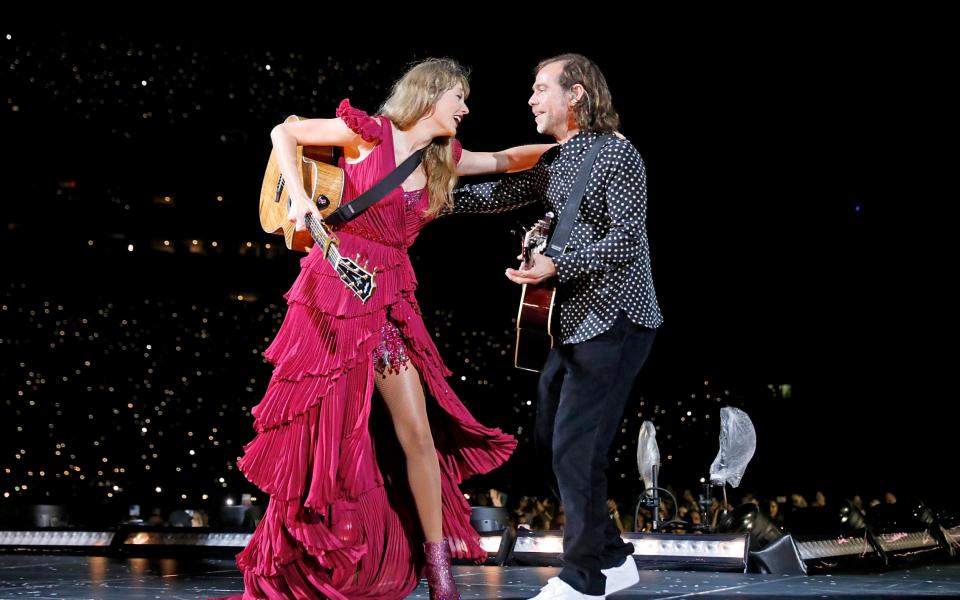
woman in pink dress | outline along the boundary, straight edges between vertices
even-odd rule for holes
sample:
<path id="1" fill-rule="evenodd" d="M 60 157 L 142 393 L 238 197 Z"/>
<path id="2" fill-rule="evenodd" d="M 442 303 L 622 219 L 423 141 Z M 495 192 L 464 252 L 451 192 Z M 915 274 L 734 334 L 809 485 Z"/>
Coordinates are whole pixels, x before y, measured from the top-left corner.
<path id="1" fill-rule="evenodd" d="M 289 311 L 265 357 L 276 366 L 262 402 L 253 410 L 256 434 L 238 464 L 249 480 L 270 495 L 270 503 L 248 546 L 236 557 L 246 585 L 242 598 L 402 598 L 411 592 L 425 570 L 432 600 L 460 598 L 449 570 L 450 555 L 480 560 L 486 556 L 469 521 L 470 508 L 457 485 L 467 477 L 492 470 L 506 460 L 517 444 L 514 437 L 476 422 L 444 379 L 450 375 L 426 329 L 414 296 L 416 281 L 407 252 L 421 228 L 439 214 L 452 211 L 451 191 L 458 175 L 521 170 L 532 166 L 549 145 L 523 146 L 492 154 L 463 151 L 453 136 L 466 114 L 467 75 L 455 61 L 431 58 L 410 68 L 396 84 L 378 116 L 372 117 L 343 100 L 334 119 L 314 119 L 277 125 L 271 135 L 285 180 L 298 181 L 295 146 L 342 146 L 345 203 L 375 184 L 418 149 L 426 148 L 422 163 L 406 181 L 357 218 L 335 229 L 341 253 L 376 268 L 376 290 L 365 304 L 347 289 L 319 250 L 301 259 L 301 273 L 286 296 Z M 304 191 L 292 185 L 290 218 L 302 230 L 307 213 L 320 217 Z M 383 424 L 376 419 L 375 390 L 385 406 Z"/>

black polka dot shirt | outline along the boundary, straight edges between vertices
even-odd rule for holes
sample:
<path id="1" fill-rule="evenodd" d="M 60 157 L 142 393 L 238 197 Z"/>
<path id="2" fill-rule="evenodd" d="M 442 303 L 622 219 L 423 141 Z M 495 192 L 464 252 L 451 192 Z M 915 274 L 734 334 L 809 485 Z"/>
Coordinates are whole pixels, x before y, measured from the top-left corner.
<path id="1" fill-rule="evenodd" d="M 581 206 L 565 252 L 554 259 L 557 272 L 557 300 L 562 344 L 572 344 L 588 340 L 608 330 L 621 310 L 635 323 L 650 328 L 657 328 L 663 321 L 657 301 L 652 276 L 646 226 L 646 197 L 645 166 L 639 153 L 629 141 L 617 138 L 608 142 L 601 150 L 592 170 Z M 598 133 L 583 132 L 545 153 L 533 168 L 494 182 L 462 186 L 454 191 L 454 213 L 506 211 L 538 200 L 559 216 L 567 201 L 584 158 Z"/>

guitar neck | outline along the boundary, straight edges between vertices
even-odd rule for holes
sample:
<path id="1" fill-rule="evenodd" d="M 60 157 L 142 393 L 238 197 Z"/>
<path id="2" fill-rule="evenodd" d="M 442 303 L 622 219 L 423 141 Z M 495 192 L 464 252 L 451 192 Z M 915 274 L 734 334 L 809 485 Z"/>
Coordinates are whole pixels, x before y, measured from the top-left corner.
<path id="1" fill-rule="evenodd" d="M 308 214 L 305 219 L 311 235 L 320 248 L 324 249 L 327 261 L 335 268 L 337 268 L 341 257 L 337 245 L 331 242 L 331 237 L 320 223 L 315 220 L 312 214 Z"/>

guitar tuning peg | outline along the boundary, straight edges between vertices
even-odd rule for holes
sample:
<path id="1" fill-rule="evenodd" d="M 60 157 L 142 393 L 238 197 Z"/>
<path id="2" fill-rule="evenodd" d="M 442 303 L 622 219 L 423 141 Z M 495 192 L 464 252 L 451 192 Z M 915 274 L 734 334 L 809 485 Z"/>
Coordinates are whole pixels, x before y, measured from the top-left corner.
<path id="1" fill-rule="evenodd" d="M 359 251 L 355 256 L 355 261 L 359 261 L 360 257 Z"/>

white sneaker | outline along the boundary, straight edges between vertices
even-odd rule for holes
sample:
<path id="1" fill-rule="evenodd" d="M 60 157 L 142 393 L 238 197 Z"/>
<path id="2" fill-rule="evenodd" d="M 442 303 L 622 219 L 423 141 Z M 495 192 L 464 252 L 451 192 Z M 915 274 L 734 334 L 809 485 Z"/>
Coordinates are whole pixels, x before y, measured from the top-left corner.
<path id="1" fill-rule="evenodd" d="M 542 587 L 540 593 L 530 600 L 604 600 L 605 596 L 588 595 L 584 594 L 573 588 L 568 584 L 557 577 L 553 577 L 548 580 L 546 585 Z"/>
<path id="2" fill-rule="evenodd" d="M 605 591 L 605 595 L 609 595 L 628 588 L 639 582 L 639 573 L 635 561 L 632 556 L 627 556 L 623 564 L 619 566 L 600 570 L 606 578 Z"/>

